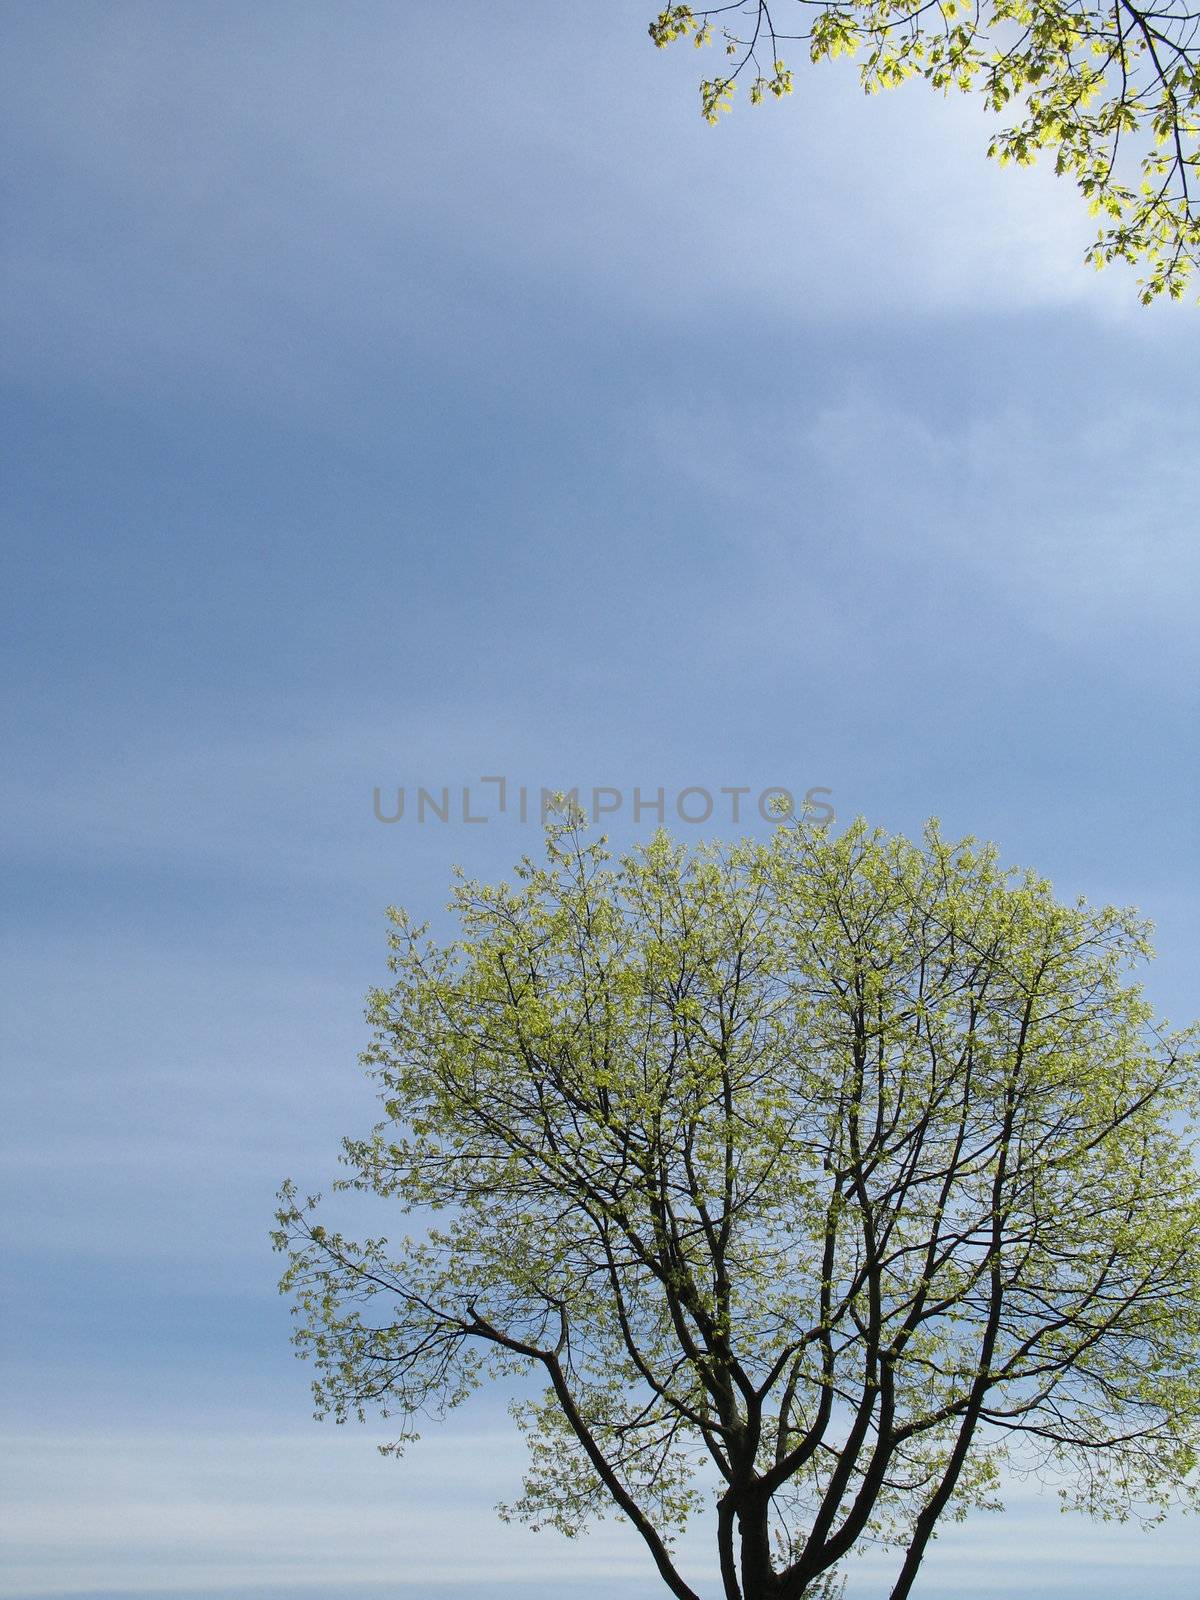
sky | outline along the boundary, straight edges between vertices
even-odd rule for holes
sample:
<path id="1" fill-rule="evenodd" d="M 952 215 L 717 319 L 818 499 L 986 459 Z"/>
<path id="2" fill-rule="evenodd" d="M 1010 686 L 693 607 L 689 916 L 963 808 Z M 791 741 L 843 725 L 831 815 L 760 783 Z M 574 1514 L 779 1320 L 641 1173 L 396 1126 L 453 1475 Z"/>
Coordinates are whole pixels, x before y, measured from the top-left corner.
<path id="1" fill-rule="evenodd" d="M 1174 1022 L 1198 1014 L 1197 746 L 1197 306 L 1138 307 L 1132 273 L 1083 266 L 1091 222 L 1067 183 L 986 163 L 987 123 L 975 103 L 914 88 L 867 100 L 844 63 L 798 73 L 794 99 L 706 127 L 695 106 L 702 56 L 651 48 L 646 0 L 590 8 L 202 0 L 2 4 L 3 541 L 3 1201 L 5 1205 L 1 1596 L 357 1600 L 398 1590 L 464 1600 L 521 1595 L 646 1600 L 660 1590 L 643 1554 L 611 1523 L 575 1545 L 496 1521 L 522 1463 L 500 1395 L 483 1397 L 397 1463 L 375 1453 L 388 1427 L 316 1424 L 267 1237 L 279 1181 L 327 1186 L 342 1136 L 372 1125 L 362 995 L 385 976 L 385 906 L 399 902 L 442 931 L 452 866 L 496 878 L 540 841 L 518 791 L 616 789 L 615 839 L 644 838 L 661 788 L 669 826 L 687 836 L 765 831 L 757 797 L 777 785 L 907 833 L 932 814 L 1050 876 L 1063 896 L 1136 904 L 1158 927 L 1149 994 Z M 1197 1525 L 1173 1518 L 1154 1534 L 1060 1517 L 1053 1496 L 1018 1482 L 1005 1518 L 981 1514 L 937 1541 L 915 1590 L 922 1597 L 1181 1600 L 1194 1592 Z M 717 797 L 707 830 L 672 813 L 689 787 Z M 851 1600 L 887 1593 L 871 1557 L 851 1572 Z M 415 814 L 419 786 L 449 794 L 447 821 Z M 706 1600 L 715 1593 L 703 1540 L 686 1548 Z"/>

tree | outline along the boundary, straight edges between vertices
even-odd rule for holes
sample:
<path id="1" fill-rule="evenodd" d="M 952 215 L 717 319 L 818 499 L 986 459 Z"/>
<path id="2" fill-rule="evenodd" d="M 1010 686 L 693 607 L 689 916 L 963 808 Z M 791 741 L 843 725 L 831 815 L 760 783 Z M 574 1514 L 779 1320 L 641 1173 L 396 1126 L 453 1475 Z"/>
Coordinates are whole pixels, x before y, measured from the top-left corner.
<path id="1" fill-rule="evenodd" d="M 814 1600 L 854 1548 L 875 1540 L 899 1549 L 892 1600 L 906 1597 L 939 1519 L 996 1502 L 1005 1457 L 1063 1475 L 1072 1502 L 1101 1515 L 1154 1517 L 1187 1487 L 1200 1437 L 1200 1184 L 1192 1155 L 1198 1072 L 1195 1031 L 1158 1028 L 1128 969 L 1148 955 L 1147 930 L 1129 911 L 1057 903 L 1046 880 L 1003 871 L 992 846 L 946 842 L 932 823 L 920 845 L 855 824 L 839 834 L 796 821 L 763 840 L 686 851 L 663 835 L 618 860 L 573 820 L 550 826 L 545 866 L 523 861 L 515 885 L 459 882 L 453 895 L 463 935 L 444 947 L 392 910 L 391 987 L 372 993 L 370 1052 L 386 1117 L 368 1138 L 345 1140 L 346 1186 L 383 1196 L 416 1221 L 418 1237 L 357 1243 L 315 1221 L 317 1200 L 283 1188 L 276 1244 L 291 1256 L 281 1287 L 296 1298 L 298 1347 L 316 1359 L 318 1414 L 398 1416 L 400 1449 L 422 1415 L 443 1415 L 490 1377 L 513 1382 L 531 1462 L 514 1514 L 573 1534 L 608 1508 L 629 1519 L 678 1600 L 696 1600 L 674 1561 L 672 1537 L 690 1515 L 710 1505 L 725 1600 Z"/>
<path id="2" fill-rule="evenodd" d="M 713 21 L 720 18 L 727 60 L 724 70 L 701 83 L 701 110 L 711 123 L 730 108 L 738 79 L 748 79 L 752 104 L 793 92 L 793 75 L 784 58 L 787 42 L 802 41 L 814 62 L 843 55 L 861 58 L 861 84 L 869 94 L 920 76 L 936 89 L 981 92 L 987 111 L 1016 115 L 991 138 L 989 156 L 1030 165 L 1042 148 L 1054 151 L 1057 174 L 1071 176 L 1102 223 L 1087 256 L 1098 268 L 1116 259 L 1147 265 L 1150 275 L 1139 283 L 1146 304 L 1162 293 L 1179 299 L 1200 256 L 1200 7 L 1195 0 L 934 0 L 793 0 L 809 25 L 791 34 L 777 30 L 769 0 L 737 0 L 711 7 L 668 3 L 649 26 L 658 47 L 689 36 L 697 46 L 713 42 Z"/>

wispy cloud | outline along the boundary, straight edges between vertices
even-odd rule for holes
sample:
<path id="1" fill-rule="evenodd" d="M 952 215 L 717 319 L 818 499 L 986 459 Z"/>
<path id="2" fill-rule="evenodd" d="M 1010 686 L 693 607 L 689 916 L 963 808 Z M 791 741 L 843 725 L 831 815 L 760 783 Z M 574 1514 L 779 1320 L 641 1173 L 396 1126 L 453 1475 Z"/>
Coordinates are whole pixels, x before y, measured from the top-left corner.
<path id="1" fill-rule="evenodd" d="M 759 585 L 753 633 L 776 648 L 782 629 L 764 628 L 764 613 L 786 611 L 794 648 L 821 648 L 831 630 L 844 630 L 843 588 L 857 576 L 866 580 L 857 610 L 877 616 L 891 646 L 908 613 L 901 597 L 940 597 L 952 628 L 969 613 L 993 626 L 996 611 L 1055 644 L 1108 653 L 1150 632 L 1157 654 L 1192 651 L 1191 617 L 1200 576 L 1190 443 L 1200 425 L 1200 414 L 1192 405 L 1101 395 L 1090 401 L 1068 382 L 1056 401 L 1039 394 L 990 402 L 984 395 L 968 414 L 951 415 L 936 392 L 919 392 L 902 401 L 883 383 L 849 380 L 844 396 L 752 401 L 740 409 L 714 400 L 646 415 L 664 452 L 673 439 L 687 442 L 675 459 L 703 496 L 731 509 L 731 536 L 751 553 Z M 1161 686 L 1164 692 L 1189 692 L 1186 677 Z M 887 606 L 872 584 L 886 574 Z M 870 628 L 858 646 L 870 650 Z"/>
<path id="2" fill-rule="evenodd" d="M 283 1433 L 191 1432 L 183 1420 L 172 1432 L 26 1433 L 4 1438 L 8 1558 L 0 1595 L 11 1597 L 104 1593 L 189 1595 L 229 1590 L 249 1595 L 271 1588 L 365 1596 L 382 1584 L 418 1592 L 434 1587 L 477 1599 L 510 1592 L 561 1593 L 564 1584 L 651 1600 L 660 1589 L 639 1542 L 630 1529 L 606 1521 L 578 1544 L 500 1523 L 490 1511 L 495 1499 L 513 1494 L 524 1457 L 513 1430 L 502 1426 L 433 1428 L 399 1463 L 381 1461 L 370 1446 L 374 1430 L 293 1429 Z M 1052 1501 L 1014 1486 L 1004 1519 L 982 1514 L 944 1532 L 922 1573 L 921 1592 L 932 1597 L 966 1593 L 993 1600 L 1047 1592 L 1127 1600 L 1152 1559 L 1157 1596 L 1181 1600 L 1188 1594 L 1195 1535 L 1183 1521 L 1152 1534 L 1060 1518 Z M 715 1595 L 709 1529 L 702 1519 L 683 1538 L 681 1561 L 703 1596 Z M 878 1595 L 895 1560 L 876 1553 L 850 1564 L 851 1600 Z"/>
<path id="3" fill-rule="evenodd" d="M 198 1436 L 183 1426 L 171 1433 L 27 1434 L 5 1437 L 7 1557 L 0 1595 L 18 1597 L 97 1591 L 199 1593 L 229 1588 L 295 1587 L 307 1592 L 391 1584 L 419 1591 L 427 1584 L 452 1584 L 460 1592 L 481 1595 L 494 1584 L 551 1585 L 568 1559 L 572 1574 L 585 1581 L 600 1576 L 649 1597 L 654 1589 L 630 1536 L 609 1523 L 567 1557 L 560 1539 L 501 1524 L 490 1510 L 496 1498 L 516 1490 L 523 1458 L 511 1432 L 463 1433 L 421 1441 L 402 1464 L 381 1461 L 363 1430 L 297 1429 L 279 1435 L 205 1430 Z"/>

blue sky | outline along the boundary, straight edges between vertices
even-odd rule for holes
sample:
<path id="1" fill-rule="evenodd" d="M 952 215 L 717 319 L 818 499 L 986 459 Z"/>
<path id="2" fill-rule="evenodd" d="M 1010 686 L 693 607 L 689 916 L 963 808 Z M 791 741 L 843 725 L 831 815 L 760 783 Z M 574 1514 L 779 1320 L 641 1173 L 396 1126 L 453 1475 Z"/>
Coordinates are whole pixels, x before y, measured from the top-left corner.
<path id="1" fill-rule="evenodd" d="M 1159 925 L 1151 994 L 1176 1021 L 1197 1008 L 1197 308 L 1137 307 L 1131 276 L 1084 269 L 1089 219 L 1052 173 L 993 170 L 980 113 L 920 89 L 866 101 L 842 68 L 799 73 L 794 100 L 707 129 L 693 103 L 700 56 L 651 49 L 645 0 L 567 14 L 559 4 L 416 6 L 55 1 L 3 7 L 4 683 L 4 1180 L 7 1217 L 3 1477 L 8 1560 L 0 1595 L 364 1599 L 397 1582 L 453 1600 L 559 1593 L 565 1573 L 586 1600 L 657 1593 L 642 1556 L 611 1526 L 576 1547 L 496 1524 L 489 1507 L 512 1494 L 521 1460 L 500 1404 L 482 1403 L 396 1466 L 371 1449 L 387 1431 L 314 1425 L 265 1239 L 278 1180 L 326 1183 L 340 1135 L 371 1123 L 360 997 L 384 973 L 384 906 L 397 901 L 440 924 L 452 864 L 499 876 L 538 836 L 515 820 L 379 825 L 372 787 L 608 784 L 628 797 L 612 832 L 630 839 L 632 787 L 830 788 L 836 810 L 909 831 L 931 813 L 1049 874 L 1064 894 L 1135 903 Z M 1093 1530 L 1019 1484 L 1012 1513 L 948 1532 L 925 1565 L 921 1595 L 1182 1598 L 1194 1582 L 1195 1525 Z M 856 1598 L 885 1593 L 869 1562 L 854 1578 Z"/>

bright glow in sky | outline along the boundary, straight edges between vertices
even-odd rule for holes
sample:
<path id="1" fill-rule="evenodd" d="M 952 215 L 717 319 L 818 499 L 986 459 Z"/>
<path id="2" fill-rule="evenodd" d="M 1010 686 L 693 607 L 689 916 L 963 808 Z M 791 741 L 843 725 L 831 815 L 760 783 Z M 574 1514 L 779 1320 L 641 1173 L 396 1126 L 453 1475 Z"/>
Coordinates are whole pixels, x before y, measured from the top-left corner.
<path id="1" fill-rule="evenodd" d="M 865 100 L 842 68 L 798 73 L 795 99 L 706 128 L 695 109 L 696 52 L 656 53 L 645 36 L 649 0 L 591 8 L 264 0 L 60 0 L 3 6 L 4 681 L 4 1174 L 4 1595 L 366 1599 L 395 1583 L 453 1600 L 532 1594 L 646 1600 L 660 1591 L 642 1553 L 612 1524 L 577 1546 L 496 1523 L 490 1506 L 513 1493 L 521 1458 L 501 1405 L 482 1404 L 396 1465 L 374 1454 L 386 1425 L 338 1431 L 308 1421 L 307 1371 L 294 1361 L 267 1236 L 278 1180 L 327 1185 L 340 1137 L 373 1121 L 360 996 L 384 975 L 384 906 L 397 901 L 440 924 L 452 863 L 497 877 L 539 839 L 518 821 L 378 824 L 371 789 L 510 784 L 640 788 L 825 786 L 839 812 L 912 831 L 931 813 L 1051 875 L 1062 894 L 1135 903 L 1159 925 L 1151 995 L 1176 1022 L 1197 1013 L 1198 309 L 1136 306 L 1131 276 L 1083 268 L 1090 219 L 1053 174 L 992 169 L 975 106 L 916 90 Z M 928 1557 L 918 1595 L 1179 1600 L 1194 1593 L 1196 1526 L 1095 1529 L 1018 1484 L 1011 1512 L 948 1531 Z M 851 1575 L 856 1600 L 885 1592 L 870 1559 Z"/>

